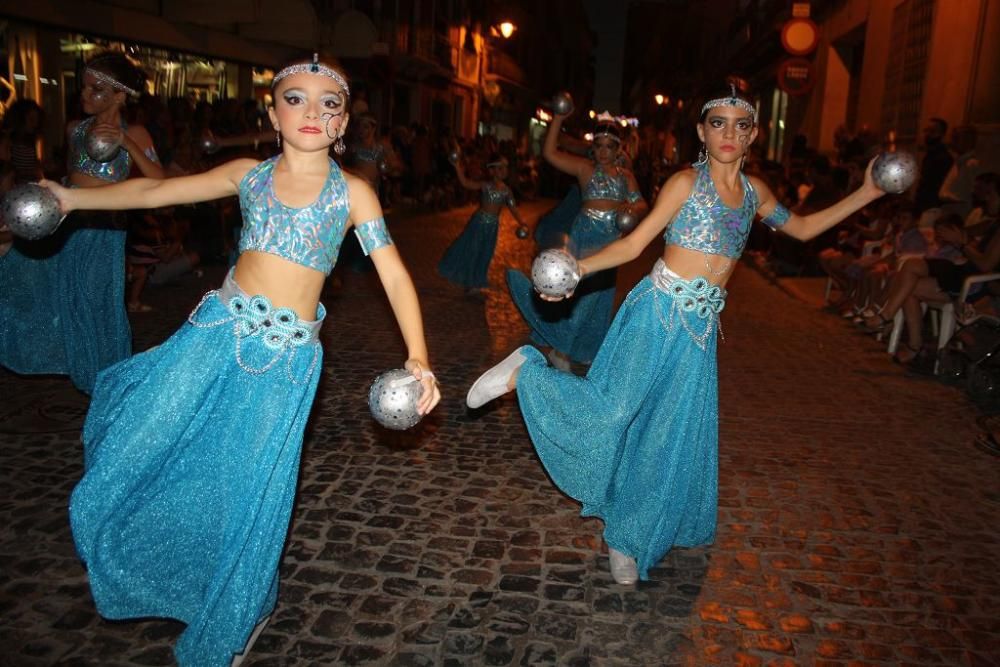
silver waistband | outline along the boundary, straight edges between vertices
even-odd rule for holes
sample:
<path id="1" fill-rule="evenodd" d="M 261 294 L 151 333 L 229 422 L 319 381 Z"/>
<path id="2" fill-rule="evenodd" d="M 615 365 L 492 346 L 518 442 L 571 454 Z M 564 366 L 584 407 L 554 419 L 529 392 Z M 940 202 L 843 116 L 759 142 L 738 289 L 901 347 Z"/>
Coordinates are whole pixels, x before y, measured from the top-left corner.
<path id="1" fill-rule="evenodd" d="M 250 297 L 238 284 L 233 277 L 233 270 L 230 270 L 221 286 L 216 292 L 223 304 L 232 312 L 234 298 L 239 297 L 244 304 L 255 303 L 262 300 L 268 307 L 267 312 L 279 312 L 286 309 L 274 309 L 266 298 L 261 296 Z M 305 320 L 295 316 L 295 325 L 302 327 L 308 331 L 307 342 L 319 341 L 319 333 L 326 313 L 323 305 L 319 303 L 318 310 L 319 320 Z"/>
<path id="2" fill-rule="evenodd" d="M 591 219 L 602 222 L 615 222 L 617 219 L 618 213 L 617 209 L 604 210 L 589 208 L 585 206 L 581 209 L 581 213 L 585 216 Z"/>
<path id="3" fill-rule="evenodd" d="M 683 278 L 666 266 L 662 259 L 658 259 L 650 273 L 650 278 L 656 288 L 662 292 L 681 299 L 681 305 L 684 310 L 696 311 L 700 317 L 705 317 L 711 314 L 718 314 L 723 309 L 728 292 L 720 286 L 712 283 L 707 279 L 701 276 L 689 280 Z"/>

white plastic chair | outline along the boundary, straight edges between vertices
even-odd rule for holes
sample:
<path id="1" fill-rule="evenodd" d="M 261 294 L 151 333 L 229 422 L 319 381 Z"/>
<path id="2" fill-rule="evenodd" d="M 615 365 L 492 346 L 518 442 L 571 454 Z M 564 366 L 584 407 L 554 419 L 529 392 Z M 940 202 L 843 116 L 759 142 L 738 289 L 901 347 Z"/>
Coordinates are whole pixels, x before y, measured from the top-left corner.
<path id="1" fill-rule="evenodd" d="M 930 308 L 932 316 L 932 331 L 936 331 L 938 352 L 945 347 L 954 334 L 958 320 L 956 313 L 955 304 L 964 305 L 973 285 L 1000 280 L 1000 273 L 986 273 L 973 275 L 966 278 L 958 296 L 954 299 L 943 303 L 922 302 L 921 306 L 924 313 Z M 893 327 L 889 339 L 888 350 L 889 354 L 894 354 L 898 348 L 900 338 L 905 327 L 905 322 L 902 307 L 895 314 Z M 981 314 L 977 314 L 971 318 L 962 320 L 961 324 L 966 325 L 979 318 Z M 938 371 L 938 362 L 936 358 L 934 370 L 936 375 Z"/>

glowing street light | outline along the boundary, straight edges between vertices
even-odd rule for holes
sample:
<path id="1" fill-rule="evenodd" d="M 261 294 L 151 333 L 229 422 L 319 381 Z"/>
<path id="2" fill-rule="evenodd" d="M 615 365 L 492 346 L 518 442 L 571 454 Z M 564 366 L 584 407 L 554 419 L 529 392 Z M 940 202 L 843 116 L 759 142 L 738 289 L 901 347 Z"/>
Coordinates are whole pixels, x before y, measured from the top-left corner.
<path id="1" fill-rule="evenodd" d="M 513 23 L 509 21 L 504 21 L 499 24 L 498 28 L 500 33 L 504 39 L 509 39 L 514 33 L 517 29 L 517 26 Z"/>
<path id="2" fill-rule="evenodd" d="M 662 105 L 664 102 L 665 97 L 661 94 L 656 94 L 655 96 L 654 94 L 654 99 L 657 105 Z"/>

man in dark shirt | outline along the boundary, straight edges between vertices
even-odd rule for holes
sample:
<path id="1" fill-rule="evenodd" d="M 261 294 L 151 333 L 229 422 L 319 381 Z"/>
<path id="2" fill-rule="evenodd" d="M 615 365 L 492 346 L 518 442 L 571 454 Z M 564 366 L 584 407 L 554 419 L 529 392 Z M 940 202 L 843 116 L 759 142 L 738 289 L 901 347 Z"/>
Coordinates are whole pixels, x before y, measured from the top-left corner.
<path id="1" fill-rule="evenodd" d="M 947 122 L 940 118 L 931 118 L 924 130 L 925 147 L 926 151 L 921 167 L 920 177 L 915 196 L 914 204 L 918 215 L 926 210 L 940 205 L 939 191 L 955 160 L 944 142 L 948 127 Z"/>

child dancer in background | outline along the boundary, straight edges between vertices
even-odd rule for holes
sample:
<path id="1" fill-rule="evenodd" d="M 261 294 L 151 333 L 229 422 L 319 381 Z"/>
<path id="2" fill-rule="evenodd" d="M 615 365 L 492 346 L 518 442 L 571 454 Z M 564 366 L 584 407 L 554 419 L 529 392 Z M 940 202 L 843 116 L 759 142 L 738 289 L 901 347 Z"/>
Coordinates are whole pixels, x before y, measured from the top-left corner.
<path id="1" fill-rule="evenodd" d="M 76 547 L 87 568 L 92 592 L 100 615 L 112 619 L 168 617 L 187 623 L 174 651 L 180 665 L 237 665 L 275 607 L 279 563 L 291 515 L 304 430 L 322 367 L 319 331 L 326 313 L 318 298 L 349 226 L 373 261 L 397 319 L 409 356 L 405 364 L 424 388 L 418 408 L 426 414 L 440 399 L 427 359 L 421 316 L 414 286 L 387 231 L 375 193 L 365 181 L 344 173 L 327 155 L 331 144 L 339 148 L 348 119 L 349 86 L 341 70 L 315 60 L 291 65 L 274 75 L 271 119 L 284 145 L 283 152 L 263 162 L 240 158 L 202 174 L 158 181 L 141 178 L 110 187 L 70 190 L 48 183 L 66 209 L 153 208 L 239 195 L 244 221 L 238 261 L 219 289 L 208 292 L 179 331 L 160 346 L 106 369 L 99 375 L 84 430 L 85 474 L 71 496 L 70 517 Z"/>
<path id="2" fill-rule="evenodd" d="M 122 217 L 107 210 L 93 210 L 71 214 L 52 237 L 35 242 L 19 242 L 0 262 L 0 341 L 0 364 L 22 374 L 67 374 L 77 388 L 90 394 L 98 371 L 131 355 L 132 343 L 125 301 L 125 230 Z M 67 181 L 70 187 L 82 189 L 97 188 L 126 180 L 134 166 L 148 178 L 164 178 L 150 135 L 141 125 L 126 125 L 123 114 L 127 99 L 137 99 L 145 85 L 143 72 L 121 53 L 105 53 L 92 58 L 84 71 L 81 101 L 88 118 L 67 128 L 69 148 Z M 99 162 L 89 157 L 84 146 L 88 133 L 119 141 L 122 146 L 109 162 Z"/>
<path id="3" fill-rule="evenodd" d="M 488 287 L 487 273 L 496 247 L 501 210 L 506 206 L 521 226 L 525 225 L 524 220 L 518 210 L 512 193 L 506 182 L 508 174 L 508 161 L 498 154 L 493 154 L 486 165 L 491 181 L 474 181 L 467 178 L 460 160 L 455 162 L 456 174 L 463 188 L 481 191 L 480 207 L 473 214 L 460 236 L 449 246 L 438 265 L 438 271 L 444 278 L 465 288 L 470 295 L 477 295 L 480 289 Z"/>
<path id="4" fill-rule="evenodd" d="M 617 223 L 619 213 L 625 210 L 639 216 L 646 208 L 632 172 L 616 164 L 621 148 L 620 126 L 613 122 L 600 122 L 594 133 L 591 160 L 559 150 L 557 141 L 562 123 L 567 116 L 556 114 L 545 138 L 543 156 L 557 169 L 577 178 L 582 192 L 582 206 L 571 226 L 569 236 L 570 252 L 585 258 L 621 236 Z M 551 347 L 549 359 L 560 370 L 570 371 L 570 362 L 590 363 L 594 358 L 609 327 L 614 302 L 616 271 L 603 271 L 589 277 L 581 284 L 575 301 L 564 304 L 553 304 L 540 301 L 526 276 L 519 271 L 509 270 L 506 276 L 513 301 L 530 327 L 533 342 Z"/>

